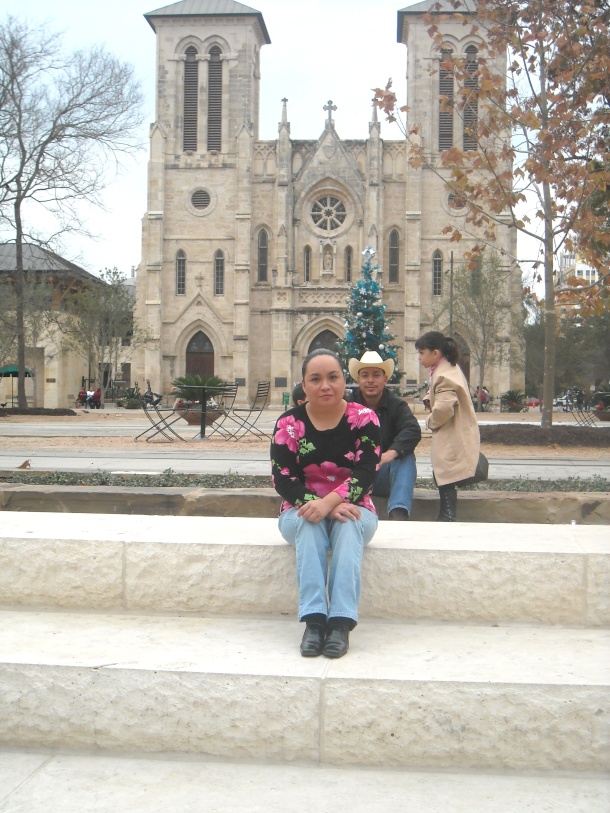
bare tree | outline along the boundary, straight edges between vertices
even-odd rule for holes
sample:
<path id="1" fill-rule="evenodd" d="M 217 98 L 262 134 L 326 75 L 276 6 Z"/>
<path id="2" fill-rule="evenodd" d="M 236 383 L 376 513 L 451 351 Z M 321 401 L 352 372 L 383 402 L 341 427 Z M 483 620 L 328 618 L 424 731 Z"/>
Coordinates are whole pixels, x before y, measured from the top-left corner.
<path id="1" fill-rule="evenodd" d="M 68 297 L 66 302 L 67 314 L 63 327 L 65 337 L 63 347 L 76 352 L 87 360 L 90 369 L 95 371 L 97 380 L 102 390 L 104 400 L 110 381 L 116 378 L 121 363 L 126 361 L 136 349 L 146 343 L 150 338 L 134 319 L 134 300 L 131 293 L 124 285 L 124 276 L 115 268 L 100 272 L 103 284 L 90 286 Z M 104 371 L 109 372 L 105 380 Z"/>
<path id="2" fill-rule="evenodd" d="M 120 61 L 100 47 L 64 55 L 58 34 L 48 34 L 44 26 L 31 26 L 10 16 L 0 28 L 0 227 L 2 234 L 16 245 L 15 291 L 16 295 L 15 334 L 19 370 L 18 401 L 20 407 L 25 407 L 25 295 L 27 276 L 23 261 L 24 243 L 50 244 L 59 235 L 71 231 L 86 233 L 78 205 L 85 201 L 101 206 L 99 194 L 119 167 L 121 158 L 139 148 L 138 131 L 142 121 L 142 95 L 131 66 Z M 34 226 L 40 223 L 51 224 L 44 234 Z"/>
<path id="3" fill-rule="evenodd" d="M 524 314 L 518 314 L 513 307 L 510 289 L 513 277 L 511 270 L 497 253 L 485 252 L 472 268 L 468 263 L 460 263 L 452 271 L 451 286 L 445 284 L 432 318 L 435 323 L 448 318 L 454 329 L 466 342 L 478 371 L 478 387 L 482 389 L 487 371 L 496 364 L 516 364 L 510 356 L 511 337 L 522 336 Z"/>

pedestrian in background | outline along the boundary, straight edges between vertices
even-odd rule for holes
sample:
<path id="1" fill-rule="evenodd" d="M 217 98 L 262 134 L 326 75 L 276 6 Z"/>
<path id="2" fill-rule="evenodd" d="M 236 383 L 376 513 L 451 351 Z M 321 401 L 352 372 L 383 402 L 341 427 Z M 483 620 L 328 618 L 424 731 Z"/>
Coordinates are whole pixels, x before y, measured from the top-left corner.
<path id="1" fill-rule="evenodd" d="M 455 341 L 437 331 L 431 331 L 422 335 L 415 343 L 420 362 L 430 373 L 430 389 L 426 396 L 430 406 L 430 414 L 426 423 L 432 433 L 431 446 L 431 458 L 434 477 L 440 495 L 440 511 L 436 521 L 457 521 L 457 485 L 462 481 L 474 476 L 479 462 L 480 434 L 468 383 L 459 365 L 459 350 Z"/>

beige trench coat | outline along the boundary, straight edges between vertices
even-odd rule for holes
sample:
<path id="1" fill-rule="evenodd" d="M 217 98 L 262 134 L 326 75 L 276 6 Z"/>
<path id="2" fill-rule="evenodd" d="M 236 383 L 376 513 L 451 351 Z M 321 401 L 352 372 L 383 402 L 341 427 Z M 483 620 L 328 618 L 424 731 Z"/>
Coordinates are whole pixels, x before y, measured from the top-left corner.
<path id="1" fill-rule="evenodd" d="M 432 374 L 432 385 L 427 397 L 430 401 L 431 413 L 427 422 L 428 428 L 432 430 L 431 451 L 432 466 L 437 485 L 443 485 L 458 482 L 474 475 L 478 461 L 480 448 L 480 433 L 467 381 L 460 367 L 451 365 L 446 359 L 442 359 Z"/>

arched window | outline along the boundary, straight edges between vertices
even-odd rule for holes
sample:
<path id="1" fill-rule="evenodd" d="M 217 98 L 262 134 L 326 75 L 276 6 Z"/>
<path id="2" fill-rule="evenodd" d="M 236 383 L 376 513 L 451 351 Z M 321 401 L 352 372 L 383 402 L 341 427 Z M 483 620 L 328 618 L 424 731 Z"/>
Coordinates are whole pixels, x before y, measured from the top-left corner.
<path id="1" fill-rule="evenodd" d="M 433 296 L 442 296 L 443 267 L 443 260 L 441 252 L 437 250 L 433 255 Z"/>
<path id="2" fill-rule="evenodd" d="M 268 236 L 265 229 L 261 229 L 258 235 L 258 282 L 268 282 Z"/>
<path id="3" fill-rule="evenodd" d="M 185 295 L 186 291 L 186 254 L 181 250 L 176 253 L 176 295 Z"/>
<path id="4" fill-rule="evenodd" d="M 453 109 L 454 87 L 454 76 L 453 69 L 450 65 L 453 55 L 452 49 L 445 48 L 441 50 L 441 66 L 439 70 L 439 95 L 442 97 L 439 102 L 440 107 L 439 112 L 439 130 L 438 134 L 439 144 L 439 151 L 451 148 L 453 145 Z"/>
<path id="5" fill-rule="evenodd" d="M 345 282 L 352 282 L 352 272 L 353 252 L 352 247 L 348 246 L 345 250 Z"/>
<path id="6" fill-rule="evenodd" d="M 327 329 L 322 331 L 314 338 L 310 344 L 307 352 L 309 353 L 314 350 L 322 348 L 330 350 L 337 353 L 339 349 L 337 344 L 339 338 L 332 330 Z"/>
<path id="7" fill-rule="evenodd" d="M 223 252 L 219 250 L 214 254 L 214 294 L 218 296 L 220 295 L 224 295 L 225 262 Z"/>
<path id="8" fill-rule="evenodd" d="M 222 71 L 221 50 L 218 46 L 214 46 L 209 51 L 210 57 L 208 73 L 208 107 L 207 146 L 209 151 L 221 151 L 222 137 Z"/>
<path id="9" fill-rule="evenodd" d="M 197 51 L 194 46 L 189 46 L 185 51 L 186 59 L 184 70 L 184 99 L 183 122 L 183 151 L 197 151 L 198 110 L 198 70 L 199 64 Z"/>
<path id="10" fill-rule="evenodd" d="M 464 119 L 463 146 L 464 151 L 472 151 L 477 149 L 478 105 L 478 53 L 475 45 L 467 46 L 466 53 L 466 66 Z"/>
<path id="11" fill-rule="evenodd" d="M 398 231 L 395 229 L 391 231 L 389 239 L 389 272 L 388 279 L 389 283 L 398 283 L 399 261 L 399 236 Z"/>
<path id="12" fill-rule="evenodd" d="M 310 246 L 305 246 L 304 251 L 304 255 L 303 259 L 304 265 L 304 282 L 311 282 L 311 263 L 312 251 Z"/>

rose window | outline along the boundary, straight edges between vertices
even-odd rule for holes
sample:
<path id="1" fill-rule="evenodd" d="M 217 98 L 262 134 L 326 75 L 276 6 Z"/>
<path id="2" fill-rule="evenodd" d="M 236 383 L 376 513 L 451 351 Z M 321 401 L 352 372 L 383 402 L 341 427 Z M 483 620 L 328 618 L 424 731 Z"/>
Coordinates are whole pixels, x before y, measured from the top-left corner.
<path id="1" fill-rule="evenodd" d="M 326 195 L 316 200 L 313 205 L 311 211 L 311 217 L 314 224 L 317 228 L 326 231 L 332 231 L 341 227 L 345 220 L 346 216 L 346 211 L 344 203 L 339 199 L 330 195 Z"/>

